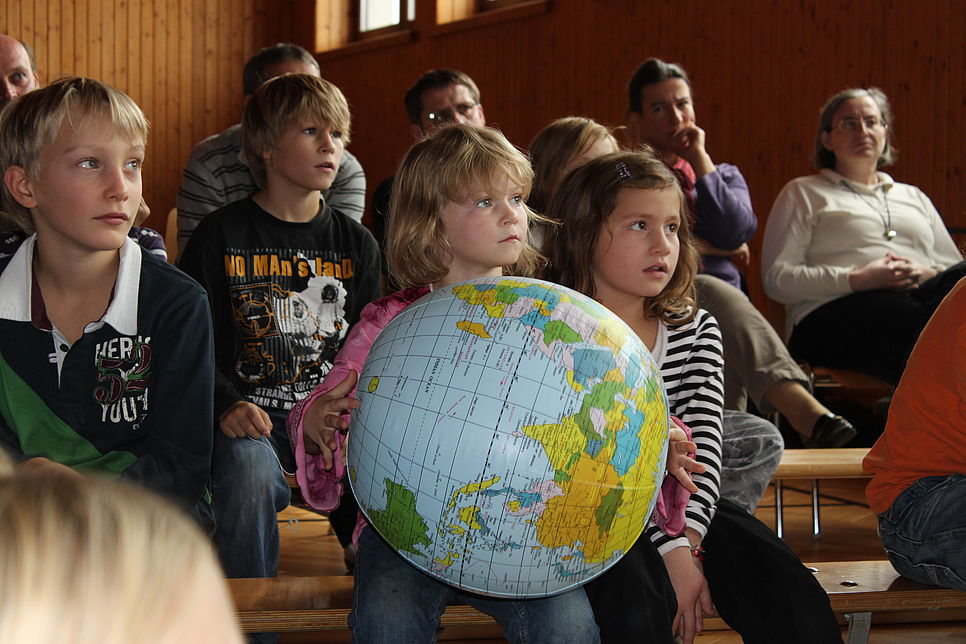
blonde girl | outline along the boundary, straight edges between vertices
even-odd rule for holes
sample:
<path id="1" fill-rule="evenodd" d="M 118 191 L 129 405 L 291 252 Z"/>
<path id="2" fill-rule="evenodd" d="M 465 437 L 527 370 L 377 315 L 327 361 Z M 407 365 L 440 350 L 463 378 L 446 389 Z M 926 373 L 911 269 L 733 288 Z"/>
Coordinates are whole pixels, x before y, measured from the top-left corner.
<path id="1" fill-rule="evenodd" d="M 344 469 L 339 448 L 348 424 L 346 412 L 360 405 L 351 395 L 371 344 L 381 329 L 407 305 L 434 289 L 470 279 L 506 274 L 529 276 L 539 267 L 539 254 L 527 243 L 530 212 L 525 204 L 533 178 L 528 160 L 496 130 L 466 125 L 454 125 L 442 128 L 414 145 L 403 158 L 394 184 L 387 237 L 387 253 L 390 273 L 403 290 L 367 306 L 349 335 L 325 381 L 293 410 L 288 421 L 298 462 L 299 482 L 307 501 L 319 508 L 331 510 L 338 501 Z M 349 616 L 353 642 L 434 642 L 446 603 L 458 599 L 496 617 L 510 642 L 593 643 L 600 639 L 585 592 L 580 588 L 549 598 L 520 601 L 493 599 L 457 590 L 422 573 L 397 554 L 361 517 L 354 536 L 358 545 L 353 613 Z"/>
<path id="2" fill-rule="evenodd" d="M 687 226 L 684 196 L 674 176 L 660 160 L 647 153 L 618 152 L 595 159 L 568 175 L 551 202 L 546 215 L 562 223 L 547 248 L 553 280 L 598 299 L 636 331 L 661 367 L 672 413 L 690 427 L 704 473 L 693 474 L 698 491 L 691 496 L 686 515 L 687 528 L 682 536 L 669 535 L 652 523 L 627 557 L 587 587 L 604 641 L 671 641 L 676 634 L 689 644 L 702 628 L 702 616 L 711 612 L 713 600 L 719 614 L 749 642 L 840 642 L 839 630 L 823 590 L 795 556 L 771 531 L 734 503 L 719 498 L 722 440 L 722 348 L 715 318 L 695 306 L 694 283 L 698 258 Z M 782 589 L 778 592 L 761 593 L 761 588 Z"/>

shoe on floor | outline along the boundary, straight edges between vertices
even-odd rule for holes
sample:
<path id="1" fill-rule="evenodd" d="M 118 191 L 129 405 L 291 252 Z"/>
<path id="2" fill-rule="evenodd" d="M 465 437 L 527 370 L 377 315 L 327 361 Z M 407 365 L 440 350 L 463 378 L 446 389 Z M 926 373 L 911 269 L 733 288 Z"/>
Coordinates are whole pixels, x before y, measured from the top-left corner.
<path id="1" fill-rule="evenodd" d="M 813 427 L 812 436 L 801 436 L 803 446 L 807 448 L 831 448 L 842 447 L 856 436 L 857 432 L 851 423 L 840 415 L 826 414 L 818 418 Z"/>

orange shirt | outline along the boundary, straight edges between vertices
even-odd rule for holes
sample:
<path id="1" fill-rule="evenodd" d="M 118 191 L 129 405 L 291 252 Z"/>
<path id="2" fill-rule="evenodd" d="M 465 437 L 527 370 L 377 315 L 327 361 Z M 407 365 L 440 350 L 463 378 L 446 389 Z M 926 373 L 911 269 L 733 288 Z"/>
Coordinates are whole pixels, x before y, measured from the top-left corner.
<path id="1" fill-rule="evenodd" d="M 966 277 L 947 295 L 921 334 L 911 355 L 890 406 L 886 428 L 863 462 L 863 469 L 874 476 L 866 491 L 871 509 L 878 515 L 888 509 L 899 494 L 917 480 L 924 477 L 966 473 Z"/>

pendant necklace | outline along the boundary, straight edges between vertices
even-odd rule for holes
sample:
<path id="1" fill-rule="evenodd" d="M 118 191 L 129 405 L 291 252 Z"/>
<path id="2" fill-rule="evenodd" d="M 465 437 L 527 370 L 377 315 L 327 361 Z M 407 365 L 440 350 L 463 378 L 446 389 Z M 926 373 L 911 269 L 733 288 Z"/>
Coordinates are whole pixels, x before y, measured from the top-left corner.
<path id="1" fill-rule="evenodd" d="M 853 188 L 845 179 L 839 181 L 843 186 L 859 198 L 871 209 L 878 215 L 882 222 L 884 227 L 884 238 L 888 241 L 892 241 L 898 234 L 891 224 L 891 210 L 889 204 L 887 192 L 883 189 L 882 193 L 885 204 L 886 214 L 884 215 L 878 207 L 874 205 L 862 194 Z"/>

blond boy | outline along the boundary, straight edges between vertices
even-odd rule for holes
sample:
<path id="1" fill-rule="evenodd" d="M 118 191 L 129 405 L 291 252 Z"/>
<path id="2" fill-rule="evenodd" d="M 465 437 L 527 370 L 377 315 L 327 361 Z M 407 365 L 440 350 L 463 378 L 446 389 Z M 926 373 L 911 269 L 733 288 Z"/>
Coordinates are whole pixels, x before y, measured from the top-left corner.
<path id="1" fill-rule="evenodd" d="M 65 78 L 13 100 L 0 116 L 0 166 L 3 170 L 2 206 L 29 236 L 11 256 L 0 259 L 0 442 L 32 467 L 67 468 L 131 479 L 168 496 L 192 512 L 202 508 L 211 452 L 212 340 L 206 294 L 194 281 L 140 248 L 128 235 L 142 198 L 141 172 L 149 126 L 140 109 L 121 91 L 87 78 Z"/>

